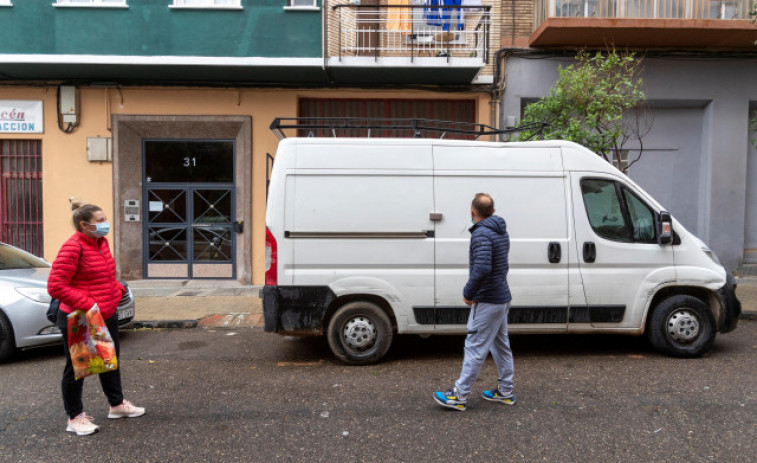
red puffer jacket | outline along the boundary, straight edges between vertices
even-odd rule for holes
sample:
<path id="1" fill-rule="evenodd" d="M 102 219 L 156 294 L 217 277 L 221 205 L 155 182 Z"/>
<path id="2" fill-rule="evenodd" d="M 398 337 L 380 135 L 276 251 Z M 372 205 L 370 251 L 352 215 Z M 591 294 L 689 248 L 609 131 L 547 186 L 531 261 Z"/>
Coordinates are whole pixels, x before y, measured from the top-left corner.
<path id="1" fill-rule="evenodd" d="M 50 296 L 60 300 L 60 308 L 63 312 L 71 314 L 76 309 L 87 311 L 97 302 L 104 319 L 109 319 L 115 314 L 117 306 L 125 291 L 124 287 L 116 280 L 115 262 L 110 252 L 108 242 L 106 238 L 93 239 L 78 231 L 64 243 L 52 265 L 52 269 L 48 281 L 48 292 Z"/>

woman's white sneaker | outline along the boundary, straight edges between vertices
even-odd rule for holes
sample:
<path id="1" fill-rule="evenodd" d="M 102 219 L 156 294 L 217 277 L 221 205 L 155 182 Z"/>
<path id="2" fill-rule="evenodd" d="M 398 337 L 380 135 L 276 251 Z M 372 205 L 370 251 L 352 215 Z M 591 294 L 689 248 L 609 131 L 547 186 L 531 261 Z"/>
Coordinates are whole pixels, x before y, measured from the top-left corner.
<path id="1" fill-rule="evenodd" d="M 79 436 L 86 436 L 98 432 L 99 427 L 92 422 L 92 417 L 88 416 L 83 412 L 74 418 L 68 420 L 66 431 L 69 432 L 75 433 Z"/>
<path id="2" fill-rule="evenodd" d="M 145 412 L 145 408 L 135 406 L 125 399 L 122 404 L 115 407 L 110 407 L 108 418 L 112 419 L 125 418 L 132 418 L 142 416 Z"/>

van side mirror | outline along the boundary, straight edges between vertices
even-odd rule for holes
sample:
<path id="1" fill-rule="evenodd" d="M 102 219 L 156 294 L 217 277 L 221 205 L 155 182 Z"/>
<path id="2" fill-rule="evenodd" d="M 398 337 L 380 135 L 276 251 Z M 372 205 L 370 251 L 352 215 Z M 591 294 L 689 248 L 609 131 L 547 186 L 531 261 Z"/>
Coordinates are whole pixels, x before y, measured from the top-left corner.
<path id="1" fill-rule="evenodd" d="M 672 217 L 669 212 L 665 211 L 661 211 L 658 215 L 658 241 L 660 245 L 672 244 L 673 240 Z"/>

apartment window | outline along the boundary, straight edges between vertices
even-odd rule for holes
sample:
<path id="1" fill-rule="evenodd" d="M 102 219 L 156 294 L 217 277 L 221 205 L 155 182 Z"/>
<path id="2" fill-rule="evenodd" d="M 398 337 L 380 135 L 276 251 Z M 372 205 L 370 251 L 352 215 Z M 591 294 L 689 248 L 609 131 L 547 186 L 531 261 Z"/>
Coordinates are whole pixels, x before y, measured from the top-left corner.
<path id="1" fill-rule="evenodd" d="M 318 0 L 287 0 L 287 5 L 285 9 L 314 10 L 319 10 L 318 4 Z"/>
<path id="2" fill-rule="evenodd" d="M 104 7 L 127 8 L 127 0 L 58 0 L 52 5 L 58 7 Z"/>
<path id="3" fill-rule="evenodd" d="M 170 8 L 187 8 L 210 9 L 242 9 L 241 0 L 173 0 L 173 2 L 170 6 Z"/>

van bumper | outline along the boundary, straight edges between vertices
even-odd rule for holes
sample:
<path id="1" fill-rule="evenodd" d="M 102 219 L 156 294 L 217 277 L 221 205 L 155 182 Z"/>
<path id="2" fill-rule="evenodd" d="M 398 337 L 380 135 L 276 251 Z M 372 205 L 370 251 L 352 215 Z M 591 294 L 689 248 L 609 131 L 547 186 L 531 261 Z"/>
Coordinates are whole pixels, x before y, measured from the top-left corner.
<path id="1" fill-rule="evenodd" d="M 263 287 L 262 292 L 264 323 L 264 332 L 274 332 L 285 335 L 303 335 L 322 334 L 324 329 L 324 317 L 329 306 L 336 296 L 328 286 L 272 286 L 268 285 Z"/>
<path id="2" fill-rule="evenodd" d="M 716 292 L 722 308 L 720 319 L 718 321 L 718 332 L 725 333 L 732 331 L 737 327 L 738 319 L 742 312 L 741 303 L 736 296 L 735 292 L 737 285 L 735 278 L 728 272 L 726 284 Z"/>

